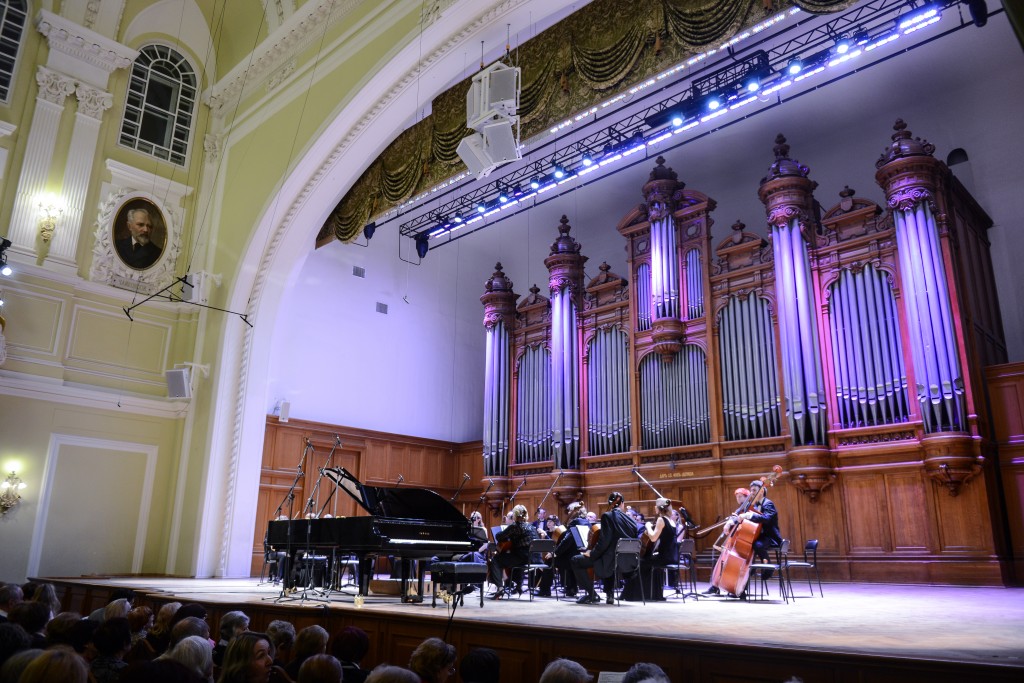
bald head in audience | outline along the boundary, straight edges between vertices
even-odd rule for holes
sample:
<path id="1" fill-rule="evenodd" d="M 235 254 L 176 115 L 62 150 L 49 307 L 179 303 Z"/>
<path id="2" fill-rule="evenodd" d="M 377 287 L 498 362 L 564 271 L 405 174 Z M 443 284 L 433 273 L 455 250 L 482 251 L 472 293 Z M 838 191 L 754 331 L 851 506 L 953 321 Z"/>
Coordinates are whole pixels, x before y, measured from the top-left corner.
<path id="1" fill-rule="evenodd" d="M 547 666 L 539 679 L 539 683 L 589 683 L 594 679 L 582 665 L 574 661 L 566 659 L 556 659 Z"/>

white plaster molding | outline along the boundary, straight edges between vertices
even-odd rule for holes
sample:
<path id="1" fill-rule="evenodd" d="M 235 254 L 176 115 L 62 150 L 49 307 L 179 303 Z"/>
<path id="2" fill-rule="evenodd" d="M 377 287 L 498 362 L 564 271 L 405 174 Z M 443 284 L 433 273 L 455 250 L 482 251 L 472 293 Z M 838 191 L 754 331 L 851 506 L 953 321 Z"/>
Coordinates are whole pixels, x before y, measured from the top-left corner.
<path id="1" fill-rule="evenodd" d="M 223 150 L 225 136 L 223 134 L 207 133 L 204 138 L 204 145 L 205 159 L 206 163 L 211 164 L 218 161 Z"/>
<path id="2" fill-rule="evenodd" d="M 72 383 L 56 378 L 4 370 L 0 370 L 0 395 L 16 397 L 74 406 L 115 411 L 121 414 L 143 416 L 165 419 L 183 419 L 189 407 L 189 401 L 150 397 L 137 394 L 130 394 L 100 387 Z"/>
<path id="3" fill-rule="evenodd" d="M 245 60 L 236 66 L 223 78 L 204 93 L 203 98 L 216 116 L 223 116 L 229 109 L 226 105 L 235 103 L 244 89 L 248 90 L 263 82 L 320 36 L 326 28 L 345 19 L 360 4 L 360 0 L 310 0 L 285 20 L 283 25 L 260 44 L 253 52 L 249 60 Z"/>
<path id="4" fill-rule="evenodd" d="M 30 548 L 27 575 L 38 575 L 43 545 L 52 487 L 61 448 L 66 445 L 109 451 L 119 451 L 143 454 L 147 458 L 134 543 L 131 573 L 136 574 L 141 572 L 146 541 L 158 450 L 157 446 L 149 444 L 126 442 L 55 433 L 51 435 L 40 490 L 37 514 Z"/>
<path id="5" fill-rule="evenodd" d="M 81 25 L 46 10 L 40 10 L 36 20 L 36 29 L 47 38 L 50 50 L 46 66 L 66 72 L 75 78 L 104 89 L 112 71 L 130 66 L 137 56 L 138 52 Z"/>
<path id="6" fill-rule="evenodd" d="M 109 159 L 105 163 L 107 170 L 111 173 L 112 183 L 117 188 L 146 192 L 161 197 L 167 202 L 180 206 L 183 198 L 191 195 L 193 188 L 161 176 Z"/>
<path id="7" fill-rule="evenodd" d="M 108 92 L 87 85 L 83 83 L 79 83 L 76 88 L 75 92 L 78 100 L 78 112 L 84 115 L 97 120 L 102 120 L 104 112 L 112 106 L 113 102 L 112 95 Z"/>
<path id="8" fill-rule="evenodd" d="M 186 57 L 198 75 L 205 74 L 199 81 L 212 82 L 218 72 L 215 46 L 211 36 L 207 18 L 195 0 L 150 0 L 141 7 L 124 30 L 121 39 L 125 44 L 140 45 L 160 42 L 172 48 Z M 154 34 L 166 36 L 163 41 L 153 39 Z"/>
<path id="9" fill-rule="evenodd" d="M 6 137 L 11 135 L 17 130 L 17 126 L 8 122 L 4 121 L 0 121 L 0 137 Z"/>
<path id="10" fill-rule="evenodd" d="M 55 71 L 44 66 L 39 66 L 36 75 L 36 80 L 40 90 L 37 97 L 45 101 L 63 108 L 67 96 L 75 92 L 75 79 L 65 74 Z"/>

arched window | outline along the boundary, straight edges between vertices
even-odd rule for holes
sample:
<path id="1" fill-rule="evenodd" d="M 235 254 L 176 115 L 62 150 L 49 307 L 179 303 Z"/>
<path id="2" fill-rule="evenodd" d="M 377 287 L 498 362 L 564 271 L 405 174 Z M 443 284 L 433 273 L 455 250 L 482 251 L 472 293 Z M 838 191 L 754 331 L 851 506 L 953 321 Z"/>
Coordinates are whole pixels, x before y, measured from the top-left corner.
<path id="1" fill-rule="evenodd" d="M 19 0 L 11 0 L 0 4 L 0 101 L 8 103 L 18 54 L 24 31 L 27 13 L 25 3 Z"/>
<path id="2" fill-rule="evenodd" d="M 143 47 L 133 64 L 119 143 L 144 153 L 180 165 L 184 165 L 193 121 L 197 90 L 195 71 L 181 54 L 164 45 L 151 45 Z"/>

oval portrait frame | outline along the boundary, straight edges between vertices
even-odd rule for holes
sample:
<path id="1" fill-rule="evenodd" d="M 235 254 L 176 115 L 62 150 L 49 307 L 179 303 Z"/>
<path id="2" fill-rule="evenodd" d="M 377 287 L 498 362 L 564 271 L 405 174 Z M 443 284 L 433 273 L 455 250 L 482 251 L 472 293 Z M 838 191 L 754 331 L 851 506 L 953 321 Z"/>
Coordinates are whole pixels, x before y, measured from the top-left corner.
<path id="1" fill-rule="evenodd" d="M 125 268 L 140 272 L 150 270 L 164 259 L 167 251 L 168 233 L 168 220 L 159 206 L 148 198 L 136 195 L 128 198 L 118 207 L 110 226 L 110 243 L 113 247 L 113 252 Z M 130 254 L 131 244 L 131 236 L 128 225 L 128 219 L 129 213 L 139 209 L 146 210 L 149 215 L 152 226 L 150 241 L 159 248 L 159 254 L 145 265 L 133 265 Z"/>

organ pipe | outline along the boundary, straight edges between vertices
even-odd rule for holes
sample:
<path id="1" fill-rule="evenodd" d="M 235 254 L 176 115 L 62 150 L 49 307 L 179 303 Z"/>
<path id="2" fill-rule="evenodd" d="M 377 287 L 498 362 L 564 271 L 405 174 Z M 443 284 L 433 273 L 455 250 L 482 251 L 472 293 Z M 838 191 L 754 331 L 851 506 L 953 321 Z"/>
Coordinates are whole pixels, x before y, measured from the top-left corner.
<path id="1" fill-rule="evenodd" d="M 734 440 L 779 436 L 781 427 L 779 411 L 780 403 L 775 368 L 775 351 L 774 334 L 766 301 L 752 294 L 743 298 L 733 296 L 722 312 L 720 326 L 720 360 L 723 390 L 723 407 L 726 440 Z"/>
<path id="2" fill-rule="evenodd" d="M 485 294 L 480 298 L 485 307 L 484 323 L 486 331 L 485 382 L 483 416 L 483 454 L 485 475 L 502 475 L 507 472 L 509 463 L 510 396 L 511 388 L 509 373 L 511 361 L 511 340 L 509 331 L 515 316 L 515 302 L 518 297 L 513 291 L 513 283 L 503 274 L 502 265 L 497 263 L 493 274 L 485 283 Z"/>

